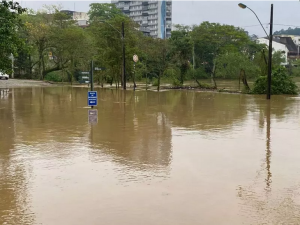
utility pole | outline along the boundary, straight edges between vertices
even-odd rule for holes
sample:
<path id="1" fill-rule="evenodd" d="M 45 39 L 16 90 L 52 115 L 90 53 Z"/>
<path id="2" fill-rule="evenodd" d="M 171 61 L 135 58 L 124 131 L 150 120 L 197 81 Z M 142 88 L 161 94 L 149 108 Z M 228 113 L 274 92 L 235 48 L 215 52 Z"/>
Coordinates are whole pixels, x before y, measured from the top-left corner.
<path id="1" fill-rule="evenodd" d="M 11 53 L 10 57 L 9 57 L 11 60 L 12 73 L 11 77 L 13 80 L 14 76 L 14 55 Z"/>
<path id="2" fill-rule="evenodd" d="M 268 68 L 268 76 L 267 93 L 267 99 L 270 100 L 271 96 L 271 81 L 272 65 L 272 48 L 273 32 L 273 4 L 271 4 L 271 9 L 270 22 L 270 26 L 269 43 L 269 51 Z"/>
<path id="3" fill-rule="evenodd" d="M 123 78 L 122 76 L 123 80 L 123 90 L 126 90 L 126 68 L 125 53 L 125 45 L 124 40 L 125 42 L 125 37 L 124 22 L 122 22 L 122 50 L 123 66 L 123 74 L 122 72 Z"/>
<path id="4" fill-rule="evenodd" d="M 93 67 L 93 59 L 91 62 L 91 68 L 90 77 L 91 91 L 95 90 L 94 89 L 93 74 L 94 67 L 93 69 L 94 65 Z M 90 107 L 93 108 L 93 106 Z"/>

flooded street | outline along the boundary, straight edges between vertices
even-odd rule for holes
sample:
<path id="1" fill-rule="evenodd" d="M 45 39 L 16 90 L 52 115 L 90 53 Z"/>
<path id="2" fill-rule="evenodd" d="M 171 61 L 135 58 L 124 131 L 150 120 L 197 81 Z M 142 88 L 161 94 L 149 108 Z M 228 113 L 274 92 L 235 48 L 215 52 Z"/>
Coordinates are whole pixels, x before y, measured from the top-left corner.
<path id="1" fill-rule="evenodd" d="M 123 91 L 98 89 L 98 123 L 93 125 L 88 123 L 87 88 L 56 87 L 11 88 L 8 92 L 1 92 L 0 101 L 0 224 L 21 225 L 79 225 L 88 224 L 119 225 L 195 225 L 220 224 L 224 225 L 257 224 L 300 224 L 300 97 L 272 96 L 271 102 L 266 101 L 265 96 L 258 96 L 186 91 L 164 91 L 159 93 L 150 91 Z"/>

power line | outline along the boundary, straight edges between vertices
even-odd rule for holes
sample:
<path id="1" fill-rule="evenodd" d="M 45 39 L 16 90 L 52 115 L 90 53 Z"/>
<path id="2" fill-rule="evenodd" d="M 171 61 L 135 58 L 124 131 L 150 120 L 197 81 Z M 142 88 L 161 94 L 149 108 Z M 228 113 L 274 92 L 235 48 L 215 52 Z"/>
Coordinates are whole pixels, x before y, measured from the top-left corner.
<path id="1" fill-rule="evenodd" d="M 300 26 L 293 25 L 279 24 L 272 24 L 278 26 L 283 26 L 294 27 L 299 28 Z M 260 25 L 250 25 L 246 26 L 238 26 L 242 28 L 248 27 L 251 27 L 262 26 Z M 269 23 L 265 23 L 262 25 L 269 25 Z"/>
<path id="2" fill-rule="evenodd" d="M 283 26 L 296 27 L 300 27 L 300 26 L 291 25 L 281 24 L 274 24 L 272 25 Z"/>

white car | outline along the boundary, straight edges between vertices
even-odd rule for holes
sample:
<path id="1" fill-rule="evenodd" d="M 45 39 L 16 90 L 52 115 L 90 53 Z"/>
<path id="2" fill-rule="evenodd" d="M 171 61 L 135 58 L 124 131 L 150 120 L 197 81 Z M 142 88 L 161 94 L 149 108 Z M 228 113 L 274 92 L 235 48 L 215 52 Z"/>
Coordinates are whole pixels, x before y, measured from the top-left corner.
<path id="1" fill-rule="evenodd" d="M 9 79 L 9 75 L 5 74 L 1 72 L 0 73 L 0 79 L 3 79 L 8 80 Z"/>

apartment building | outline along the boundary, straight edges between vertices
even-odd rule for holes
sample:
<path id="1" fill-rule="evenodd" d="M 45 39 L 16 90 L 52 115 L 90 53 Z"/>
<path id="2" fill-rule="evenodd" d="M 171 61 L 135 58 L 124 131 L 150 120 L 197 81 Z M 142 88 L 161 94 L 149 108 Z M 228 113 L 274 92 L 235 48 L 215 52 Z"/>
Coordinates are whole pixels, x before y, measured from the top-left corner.
<path id="1" fill-rule="evenodd" d="M 146 35 L 156 38 L 168 38 L 171 36 L 172 24 L 172 0 L 163 0 L 159 1 L 155 0 L 146 1 L 144 0 L 140 1 L 118 0 L 111 1 L 116 5 L 117 8 L 121 9 L 123 13 L 127 15 L 140 25 L 140 30 Z"/>
<path id="2" fill-rule="evenodd" d="M 89 17 L 87 13 L 85 12 L 79 12 L 68 10 L 61 10 L 60 12 L 66 13 L 66 14 L 71 16 L 71 18 L 77 22 L 78 26 L 87 26 L 88 24 Z"/>

